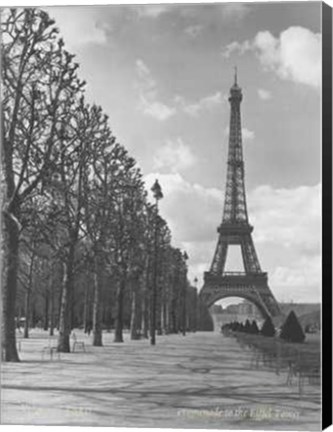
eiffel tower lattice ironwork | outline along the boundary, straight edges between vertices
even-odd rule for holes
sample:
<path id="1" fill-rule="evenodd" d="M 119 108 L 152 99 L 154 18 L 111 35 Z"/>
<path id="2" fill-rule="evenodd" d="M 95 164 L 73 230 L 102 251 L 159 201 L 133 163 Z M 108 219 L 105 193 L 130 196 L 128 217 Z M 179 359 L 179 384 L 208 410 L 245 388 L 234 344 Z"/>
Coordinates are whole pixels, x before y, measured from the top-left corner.
<path id="1" fill-rule="evenodd" d="M 227 180 L 226 184 L 224 208 L 222 222 L 218 228 L 219 238 L 211 266 L 210 271 L 204 273 L 204 285 L 200 293 L 200 297 L 208 307 L 218 300 L 228 297 L 241 297 L 255 304 L 264 316 L 276 316 L 280 314 L 279 306 L 268 285 L 268 278 L 267 273 L 262 271 L 258 259 L 251 234 L 253 229 L 249 222 L 247 209 L 244 178 L 244 165 L 242 143 L 241 116 L 240 107 L 242 99 L 242 91 L 237 82 L 237 71 L 235 71 L 235 81 L 230 90 L 229 100 L 231 107 L 227 169 Z M 240 246 L 244 267 L 244 272 L 229 272 L 225 271 L 226 262 L 229 245 L 236 245 Z"/>

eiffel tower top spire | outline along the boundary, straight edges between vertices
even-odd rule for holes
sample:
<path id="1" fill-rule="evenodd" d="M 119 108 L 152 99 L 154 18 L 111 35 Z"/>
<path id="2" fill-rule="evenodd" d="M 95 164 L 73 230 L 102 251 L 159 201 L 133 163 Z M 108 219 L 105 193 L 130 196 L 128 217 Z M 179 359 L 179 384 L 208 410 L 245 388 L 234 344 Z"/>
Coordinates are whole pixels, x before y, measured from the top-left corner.
<path id="1" fill-rule="evenodd" d="M 237 68 L 235 67 L 234 83 L 230 90 L 229 100 L 231 107 L 229 133 L 229 143 L 227 169 L 227 178 L 225 196 L 223 218 L 222 225 L 226 224 L 239 225 L 249 225 L 246 201 L 244 174 L 244 167 L 242 141 L 241 117 L 240 106 L 242 99 L 242 91 L 237 82 Z"/>

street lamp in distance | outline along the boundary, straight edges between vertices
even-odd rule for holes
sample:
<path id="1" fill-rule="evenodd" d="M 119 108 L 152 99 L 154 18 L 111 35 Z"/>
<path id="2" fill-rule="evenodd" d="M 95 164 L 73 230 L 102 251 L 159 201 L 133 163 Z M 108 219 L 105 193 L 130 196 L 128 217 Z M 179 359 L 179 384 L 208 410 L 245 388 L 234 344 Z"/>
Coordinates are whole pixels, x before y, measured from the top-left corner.
<path id="1" fill-rule="evenodd" d="M 195 292 L 195 305 L 194 309 L 195 323 L 195 331 L 197 331 L 198 327 L 199 320 L 200 314 L 198 298 L 198 289 L 197 285 L 198 283 L 198 279 L 195 275 L 193 282 L 194 282 Z"/>
<path id="2" fill-rule="evenodd" d="M 182 333 L 184 337 L 186 334 L 186 328 L 187 320 L 186 313 L 187 315 L 186 306 L 186 299 L 187 279 L 187 265 L 186 263 L 189 257 L 188 256 L 186 252 L 186 251 L 183 252 L 184 268 L 184 272 L 183 291 L 183 318 Z"/>

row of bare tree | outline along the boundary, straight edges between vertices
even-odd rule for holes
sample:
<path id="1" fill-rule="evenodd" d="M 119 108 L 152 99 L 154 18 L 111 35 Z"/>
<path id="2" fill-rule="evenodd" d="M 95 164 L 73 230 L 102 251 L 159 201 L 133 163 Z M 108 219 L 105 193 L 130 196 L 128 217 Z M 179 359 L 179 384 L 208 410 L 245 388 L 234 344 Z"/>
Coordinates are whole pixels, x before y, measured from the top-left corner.
<path id="1" fill-rule="evenodd" d="M 200 326 L 198 319 L 204 315 L 207 321 L 207 311 L 199 302 L 196 291 L 187 281 L 186 255 L 171 245 L 170 231 L 165 220 L 160 216 L 156 205 L 149 204 L 141 173 L 134 160 L 116 140 L 109 126 L 108 118 L 99 107 L 86 103 L 84 96 L 84 84 L 77 75 L 78 65 L 65 49 L 54 23 L 44 11 L 37 9 L 9 9 L 1 11 L 2 47 L 2 114 L 1 118 L 2 172 L 1 186 L 2 190 L 2 358 L 6 361 L 19 361 L 16 345 L 16 320 L 23 315 L 25 319 L 24 337 L 29 337 L 29 327 L 40 322 L 52 335 L 55 327 L 59 330 L 58 351 L 70 352 L 70 334 L 73 327 L 83 325 L 87 331 L 92 327 L 94 345 L 102 345 L 102 328 L 115 328 L 115 341 L 122 341 L 123 326 L 131 328 L 131 338 L 147 337 L 154 316 L 158 333 L 194 330 Z M 157 296 L 152 309 L 152 292 Z"/>

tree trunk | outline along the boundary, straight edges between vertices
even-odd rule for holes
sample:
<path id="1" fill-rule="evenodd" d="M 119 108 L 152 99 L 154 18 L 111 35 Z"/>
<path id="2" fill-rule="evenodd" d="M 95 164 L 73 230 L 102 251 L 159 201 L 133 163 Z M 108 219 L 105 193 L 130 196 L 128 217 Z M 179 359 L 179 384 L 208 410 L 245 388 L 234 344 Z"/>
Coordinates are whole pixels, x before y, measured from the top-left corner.
<path id="1" fill-rule="evenodd" d="M 68 259 L 66 264 L 64 264 L 64 271 L 62 289 L 61 305 L 60 309 L 59 326 L 59 331 L 58 344 L 57 348 L 59 352 L 70 352 L 70 341 L 71 325 L 72 299 L 74 280 L 74 246 L 71 246 L 70 249 Z"/>
<path id="2" fill-rule="evenodd" d="M 24 338 L 29 338 L 30 315 L 32 287 L 33 281 L 33 273 L 35 257 L 35 255 L 33 252 L 31 259 L 30 267 L 29 269 L 28 284 L 26 293 L 25 306 L 25 316 L 26 318 L 24 328 Z"/>
<path id="3" fill-rule="evenodd" d="M 16 324 L 16 328 L 20 331 L 21 315 L 21 306 L 18 307 L 17 315 Z"/>
<path id="4" fill-rule="evenodd" d="M 142 287 L 141 310 L 141 322 L 142 336 L 143 338 L 148 339 L 149 334 L 149 301 L 148 297 L 149 289 L 149 257 L 148 255 L 145 262 L 144 277 L 143 275 Z"/>
<path id="5" fill-rule="evenodd" d="M 44 316 L 44 330 L 47 331 L 49 327 L 49 293 L 50 292 L 46 291 L 45 295 L 45 299 Z"/>
<path id="6" fill-rule="evenodd" d="M 175 334 L 178 333 L 179 329 L 178 330 L 177 315 L 177 301 L 174 297 L 172 300 L 171 309 L 171 332 Z"/>
<path id="7" fill-rule="evenodd" d="M 95 268 L 94 277 L 94 291 L 93 314 L 93 346 L 102 346 L 102 338 L 101 315 L 101 288 L 98 276 L 98 270 L 99 269 Z"/>
<path id="8" fill-rule="evenodd" d="M 138 330 L 139 324 L 139 309 L 138 305 L 139 299 L 138 287 L 134 280 L 133 282 L 132 280 L 132 292 L 131 313 L 130 335 L 131 340 L 136 340 L 140 339 L 140 335 Z"/>
<path id="9" fill-rule="evenodd" d="M 32 302 L 31 320 L 31 326 L 29 327 L 33 328 L 37 327 L 36 326 L 37 321 L 36 312 L 35 304 L 36 303 Z"/>
<path id="10" fill-rule="evenodd" d="M 74 296 L 75 294 L 74 289 L 75 291 L 74 279 L 73 281 L 71 293 L 71 300 L 70 305 L 71 303 L 71 308 L 70 317 L 71 317 L 70 322 L 70 326 L 71 332 L 76 326 L 76 322 L 75 305 L 75 301 Z"/>
<path id="11" fill-rule="evenodd" d="M 122 332 L 123 328 L 123 299 L 126 282 L 125 276 L 122 276 L 121 280 L 119 282 L 117 287 L 116 298 L 116 316 L 115 331 L 115 335 L 114 342 L 123 342 L 123 336 Z"/>
<path id="12" fill-rule="evenodd" d="M 167 319 L 168 315 L 167 310 L 167 303 L 165 298 L 162 304 L 161 318 L 162 324 L 162 333 L 164 334 L 168 334 L 168 324 Z"/>
<path id="13" fill-rule="evenodd" d="M 89 324 L 88 322 L 89 320 L 89 312 L 88 297 L 89 299 L 88 292 L 88 282 L 85 286 L 84 302 L 83 321 L 84 329 L 84 333 L 87 333 Z"/>
<path id="14" fill-rule="evenodd" d="M 51 285 L 50 302 L 50 330 L 49 335 L 52 336 L 54 335 L 54 294 L 52 288 L 53 288 Z"/>
<path id="15" fill-rule="evenodd" d="M 154 234 L 154 252 L 153 271 L 152 276 L 153 274 L 152 289 L 151 297 L 150 314 L 150 334 L 151 342 L 150 340 L 151 345 L 156 345 L 156 330 L 157 296 L 157 229 L 155 225 Z M 156 220 L 155 223 L 156 225 Z"/>
<path id="16" fill-rule="evenodd" d="M 145 286 L 141 302 L 141 318 L 142 322 L 141 324 L 142 330 L 142 334 L 143 338 L 148 339 L 149 319 L 148 303 L 147 298 L 146 288 Z"/>
<path id="17" fill-rule="evenodd" d="M 65 265 L 63 264 L 61 264 L 61 277 L 59 283 L 59 284 L 61 288 L 59 291 L 57 301 L 57 324 L 56 329 L 57 327 L 57 331 L 59 331 L 60 325 L 60 316 L 62 304 L 63 287 L 64 277 L 64 273 Z"/>
<path id="18" fill-rule="evenodd" d="M 186 314 L 187 316 L 186 305 L 186 286 L 183 287 L 183 291 L 182 314 L 182 333 L 184 337 L 186 334 L 186 325 L 187 321 Z"/>
<path id="19" fill-rule="evenodd" d="M 25 338 L 29 338 L 29 332 L 30 314 L 30 305 L 31 291 L 31 287 L 29 286 L 26 292 L 25 301 L 25 318 L 24 329 L 24 333 L 23 337 Z"/>
<path id="20" fill-rule="evenodd" d="M 17 285 L 18 257 L 19 249 L 19 228 L 17 222 L 8 214 L 3 214 L 4 226 L 4 255 L 2 289 L 2 314 L 1 318 L 2 324 L 1 346 L 2 350 L 2 359 L 5 361 L 18 362 L 19 358 L 16 346 L 15 321 L 15 309 Z"/>
<path id="21" fill-rule="evenodd" d="M 161 289 L 159 295 L 159 296 L 156 306 L 156 317 L 157 315 L 156 331 L 157 335 L 162 335 L 162 304 L 161 293 Z"/>
<path id="22" fill-rule="evenodd" d="M 191 315 L 190 326 L 190 330 L 193 332 L 197 331 L 196 330 L 196 314 L 197 304 L 196 297 L 197 295 L 196 290 L 192 290 L 191 293 L 191 301 L 190 305 L 191 311 L 190 317 Z"/>

